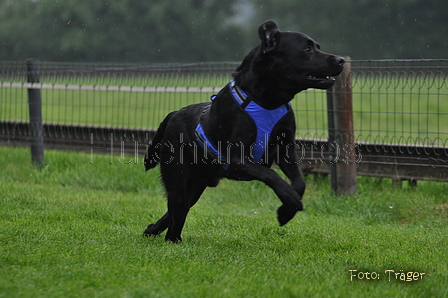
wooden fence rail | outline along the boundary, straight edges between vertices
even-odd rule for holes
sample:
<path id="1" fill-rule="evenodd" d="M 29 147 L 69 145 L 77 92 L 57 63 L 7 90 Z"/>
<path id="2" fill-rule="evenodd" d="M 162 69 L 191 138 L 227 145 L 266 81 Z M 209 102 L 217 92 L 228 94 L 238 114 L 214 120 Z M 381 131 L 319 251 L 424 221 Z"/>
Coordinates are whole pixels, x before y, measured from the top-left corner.
<path id="1" fill-rule="evenodd" d="M 326 140 L 306 139 L 296 139 L 296 149 L 304 175 L 326 175 L 330 174 L 330 167 L 336 163 L 356 163 L 357 176 L 366 176 L 390 178 L 398 185 L 403 181 L 407 180 L 414 184 L 419 180 L 428 180 L 444 182 L 448 182 L 448 147 L 415 145 L 387 144 L 378 144 L 362 142 L 354 143 L 355 153 L 347 150 L 347 146 L 340 148 Z M 136 157 L 134 161 L 140 164 L 145 153 L 146 147 L 155 134 L 155 130 L 79 126 L 54 124 L 43 124 L 43 133 L 46 149 L 51 149 L 81 151 L 88 153 L 98 153 L 116 155 L 125 154 Z M 18 122 L 0 121 L 0 144 L 12 146 L 29 146 L 31 137 L 28 122 Z M 328 149 L 336 147 L 336 151 L 332 151 Z M 332 152 L 337 152 L 337 157 Z"/>

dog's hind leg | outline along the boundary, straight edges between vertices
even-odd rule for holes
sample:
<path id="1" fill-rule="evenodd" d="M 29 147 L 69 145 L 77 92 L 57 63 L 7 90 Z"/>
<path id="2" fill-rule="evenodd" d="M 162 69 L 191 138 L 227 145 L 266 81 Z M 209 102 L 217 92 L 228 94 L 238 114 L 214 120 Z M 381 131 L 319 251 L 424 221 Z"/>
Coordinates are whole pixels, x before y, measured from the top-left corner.
<path id="1" fill-rule="evenodd" d="M 157 236 L 169 227 L 170 221 L 170 217 L 168 212 L 163 216 L 155 223 L 148 225 L 147 229 L 143 233 L 144 236 Z M 189 184 L 188 194 L 190 194 L 190 209 L 197 202 L 202 194 L 206 187 L 206 184 L 198 181 Z"/>
<path id="2" fill-rule="evenodd" d="M 169 225 L 165 240 L 171 242 L 178 243 L 182 241 L 181 234 L 187 215 L 190 209 L 199 199 L 206 187 L 206 184 L 201 181 L 197 179 L 188 179 L 187 184 L 186 182 L 185 192 L 179 192 L 168 194 L 168 214 Z"/>

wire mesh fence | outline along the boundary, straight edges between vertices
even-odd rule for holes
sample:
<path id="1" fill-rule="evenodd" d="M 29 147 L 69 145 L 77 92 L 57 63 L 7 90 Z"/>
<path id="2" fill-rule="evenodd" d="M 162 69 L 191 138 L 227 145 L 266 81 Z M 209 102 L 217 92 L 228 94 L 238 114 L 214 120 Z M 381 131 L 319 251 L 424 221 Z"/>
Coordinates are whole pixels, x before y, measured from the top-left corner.
<path id="1" fill-rule="evenodd" d="M 96 64 L 41 62 L 40 77 L 40 84 L 33 87 L 42 89 L 43 111 L 43 122 L 53 124 L 62 124 L 155 129 L 166 114 L 189 104 L 206 101 L 231 79 L 231 74 L 239 63 L 158 64 Z M 379 143 L 432 144 L 446 146 L 448 136 L 448 60 L 375 60 L 371 61 L 352 61 L 353 105 L 355 134 L 358 141 Z M 27 90 L 27 71 L 24 62 L 0 62 L 0 119 L 4 121 L 28 121 Z M 297 138 L 324 139 L 328 137 L 326 94 L 323 90 L 308 90 L 297 95 L 292 102 L 298 123 Z"/>
<path id="2" fill-rule="evenodd" d="M 44 122 L 76 125 L 147 128 L 156 128 L 158 124 L 168 112 L 189 104 L 207 100 L 207 93 L 212 94 L 226 81 L 235 66 L 230 63 L 186 64 L 160 64 L 138 65 L 128 64 L 124 65 L 108 64 L 64 64 L 41 62 L 40 79 L 41 84 L 33 87 L 42 89 Z M 29 86 L 23 84 L 26 80 L 27 73 L 22 63 L 12 62 L 5 62 L 1 67 L 2 71 L 1 76 L 2 120 L 28 121 L 27 97 L 26 91 Z"/>
<path id="3" fill-rule="evenodd" d="M 24 62 L 12 61 L 0 61 L 0 120 L 2 139 L 11 139 L 27 133 L 26 126 L 17 125 L 29 121 L 28 99 L 27 92 L 29 88 L 40 89 L 42 93 L 42 111 L 44 124 L 55 129 L 47 130 L 47 137 L 58 133 L 57 127 L 73 127 L 154 130 L 169 112 L 190 104 L 206 101 L 228 83 L 238 63 L 227 62 L 223 63 L 159 64 L 113 64 L 40 62 L 40 83 L 27 83 L 28 73 Z M 448 168 L 448 60 L 353 60 L 351 66 L 354 131 L 356 142 L 376 146 L 375 153 L 382 153 L 379 144 L 398 145 L 431 149 L 438 157 L 430 166 L 438 165 Z M 320 141 L 328 139 L 328 126 L 327 95 L 324 90 L 309 90 L 298 94 L 292 103 L 296 116 L 298 139 Z M 84 129 L 64 137 L 68 139 L 91 139 L 90 129 Z"/>
<path id="4" fill-rule="evenodd" d="M 448 60 L 401 60 L 389 61 L 357 61 L 353 70 L 353 99 L 356 133 L 357 141 L 408 144 L 436 145 L 447 146 L 448 130 L 448 83 L 447 79 L 448 67 Z"/>

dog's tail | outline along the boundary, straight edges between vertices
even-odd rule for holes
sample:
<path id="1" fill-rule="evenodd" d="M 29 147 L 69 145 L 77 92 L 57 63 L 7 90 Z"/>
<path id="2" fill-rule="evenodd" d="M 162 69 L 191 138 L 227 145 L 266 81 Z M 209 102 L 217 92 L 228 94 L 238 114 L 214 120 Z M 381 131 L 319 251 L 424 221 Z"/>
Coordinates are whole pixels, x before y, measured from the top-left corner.
<path id="1" fill-rule="evenodd" d="M 146 171 L 147 171 L 153 168 L 160 162 L 160 158 L 159 154 L 160 144 L 163 139 L 165 132 L 166 126 L 170 119 L 176 112 L 170 112 L 161 123 L 154 137 L 148 146 L 144 161 Z"/>

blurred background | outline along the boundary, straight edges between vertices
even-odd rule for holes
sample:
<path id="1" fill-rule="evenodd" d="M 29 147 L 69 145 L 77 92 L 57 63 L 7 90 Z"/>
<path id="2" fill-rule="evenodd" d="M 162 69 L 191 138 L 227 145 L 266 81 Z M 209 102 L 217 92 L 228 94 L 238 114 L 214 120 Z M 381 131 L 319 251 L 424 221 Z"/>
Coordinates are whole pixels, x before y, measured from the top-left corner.
<path id="1" fill-rule="evenodd" d="M 88 62 L 186 62 L 239 61 L 258 43 L 257 28 L 264 20 L 273 19 L 277 21 L 282 31 L 298 31 L 308 34 L 320 43 L 324 51 L 342 55 L 348 55 L 355 59 L 391 59 L 448 58 L 448 15 L 447 2 L 439 0 L 338 0 L 172 0 L 0 0 L 0 60 L 23 60 L 33 57 L 49 61 Z"/>

